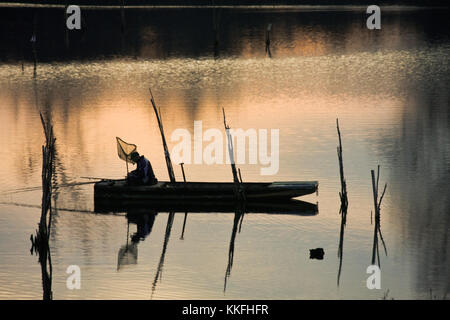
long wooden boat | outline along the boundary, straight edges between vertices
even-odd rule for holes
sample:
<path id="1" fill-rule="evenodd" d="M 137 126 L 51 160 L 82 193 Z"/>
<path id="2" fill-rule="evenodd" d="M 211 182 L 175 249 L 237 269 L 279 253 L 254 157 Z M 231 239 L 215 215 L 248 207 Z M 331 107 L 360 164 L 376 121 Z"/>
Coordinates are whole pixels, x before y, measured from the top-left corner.
<path id="1" fill-rule="evenodd" d="M 150 185 L 136 186 L 130 185 L 124 180 L 105 180 L 95 183 L 94 188 L 94 197 L 98 199 L 131 200 L 171 200 L 175 201 L 196 200 L 206 200 L 231 201 L 235 199 L 234 188 L 234 184 L 230 182 L 167 182 L 161 181 L 154 185 Z M 243 183 L 242 186 L 247 200 L 267 200 L 267 201 L 293 198 L 317 192 L 318 188 L 318 181 L 287 181 L 285 182 L 253 182 Z"/>

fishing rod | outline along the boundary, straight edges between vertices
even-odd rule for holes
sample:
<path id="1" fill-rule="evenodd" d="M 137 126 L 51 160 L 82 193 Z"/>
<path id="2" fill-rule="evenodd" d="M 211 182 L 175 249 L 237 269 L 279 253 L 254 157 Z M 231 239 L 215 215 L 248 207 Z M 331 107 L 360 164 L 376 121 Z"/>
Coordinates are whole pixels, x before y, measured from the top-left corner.
<path id="1" fill-rule="evenodd" d="M 55 186 L 51 189 L 56 190 L 60 188 L 72 187 L 75 186 L 93 184 L 98 182 L 100 181 L 107 180 L 109 179 L 100 179 L 100 177 L 97 181 L 79 182 L 68 183 Z M 42 189 L 42 186 L 35 186 L 33 187 L 28 187 L 15 189 L 4 192 L 2 194 L 20 193 L 24 192 L 28 192 L 37 191 Z"/>
<path id="2" fill-rule="evenodd" d="M 105 181 L 118 180 L 116 179 L 110 178 L 98 177 L 94 177 L 82 176 L 84 177 L 78 177 L 81 179 L 98 180 L 103 181 L 107 180 Z"/>
<path id="3" fill-rule="evenodd" d="M 90 213 L 97 213 L 97 212 L 93 210 L 79 209 L 66 208 L 52 207 L 52 210 L 68 212 Z M 13 202 L 0 202 L 0 205 L 6 205 L 22 207 L 33 208 L 40 209 L 42 205 L 36 205 L 23 203 Z M 110 215 L 117 216 L 121 216 L 125 217 L 125 214 L 121 213 L 119 213 L 111 212 Z"/>

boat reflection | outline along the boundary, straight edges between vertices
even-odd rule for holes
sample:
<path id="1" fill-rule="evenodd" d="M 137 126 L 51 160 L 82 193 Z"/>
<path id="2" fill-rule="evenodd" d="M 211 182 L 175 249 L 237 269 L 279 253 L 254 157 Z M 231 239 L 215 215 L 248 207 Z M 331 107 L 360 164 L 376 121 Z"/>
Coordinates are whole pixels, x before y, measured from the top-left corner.
<path id="1" fill-rule="evenodd" d="M 210 201 L 206 200 L 202 201 L 157 201 L 135 200 L 130 201 L 122 200 L 109 200 L 94 198 L 94 211 L 97 213 L 113 213 L 126 212 L 135 214 L 146 214 L 150 212 L 161 212 L 204 213 L 231 213 L 236 212 L 236 203 L 231 201 L 226 202 Z M 307 216 L 313 216 L 318 214 L 318 205 L 299 200 L 288 200 L 284 201 L 260 202 L 249 201 L 245 202 L 245 213 L 288 214 Z"/>
<path id="2" fill-rule="evenodd" d="M 243 220 L 245 214 L 253 213 L 266 214 L 283 214 L 305 216 L 313 216 L 318 214 L 318 205 L 298 200 L 293 200 L 263 203 L 249 202 L 227 202 L 189 201 L 170 202 L 166 201 L 137 201 L 129 202 L 105 201 L 96 199 L 95 204 L 95 212 L 100 213 L 108 213 L 127 212 L 126 217 L 128 221 L 127 232 L 127 242 L 119 249 L 117 271 L 127 265 L 137 264 L 137 259 L 138 253 L 137 246 L 139 242 L 145 240 L 151 233 L 158 212 L 169 212 L 165 231 L 162 249 L 156 272 L 152 285 L 152 291 L 151 295 L 153 298 L 158 282 L 162 276 L 167 249 L 176 212 L 184 213 L 184 220 L 180 240 L 183 240 L 186 226 L 186 222 L 188 213 L 234 213 L 234 218 L 228 252 L 228 260 L 224 280 L 224 293 L 227 287 L 227 282 L 231 274 L 234 258 L 236 236 L 241 230 Z M 129 235 L 129 223 L 136 224 L 137 228 L 135 234 Z"/>

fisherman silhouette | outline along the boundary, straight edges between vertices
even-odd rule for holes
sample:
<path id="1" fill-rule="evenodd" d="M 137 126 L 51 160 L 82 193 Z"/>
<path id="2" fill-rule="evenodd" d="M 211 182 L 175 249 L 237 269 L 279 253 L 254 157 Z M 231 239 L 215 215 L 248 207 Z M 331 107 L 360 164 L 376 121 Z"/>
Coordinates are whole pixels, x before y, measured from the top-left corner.
<path id="1" fill-rule="evenodd" d="M 128 174 L 127 179 L 129 184 L 136 185 L 152 185 L 157 183 L 158 181 L 156 178 L 150 162 L 149 160 L 142 155 L 142 156 L 137 152 L 131 152 L 130 159 L 137 164 L 137 168 Z"/>

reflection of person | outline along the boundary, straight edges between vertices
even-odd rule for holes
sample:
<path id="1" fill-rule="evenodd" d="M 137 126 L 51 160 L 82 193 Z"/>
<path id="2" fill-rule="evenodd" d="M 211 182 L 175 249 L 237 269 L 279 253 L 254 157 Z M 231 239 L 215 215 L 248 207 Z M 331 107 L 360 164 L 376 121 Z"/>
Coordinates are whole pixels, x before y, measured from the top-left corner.
<path id="1" fill-rule="evenodd" d="M 156 213 L 152 213 L 154 214 L 146 214 L 144 215 L 140 214 L 135 221 L 132 221 L 137 224 L 137 232 L 131 236 L 131 240 L 133 243 L 137 243 L 142 240 L 143 240 L 151 233 L 152 229 L 155 219 Z"/>
<path id="2" fill-rule="evenodd" d="M 138 152 L 134 152 L 130 154 L 130 159 L 137 164 L 137 168 L 128 174 L 127 179 L 130 184 L 139 185 L 145 185 L 149 184 L 150 185 L 155 184 L 158 182 L 153 171 L 150 161 L 142 155 L 141 157 Z"/>

